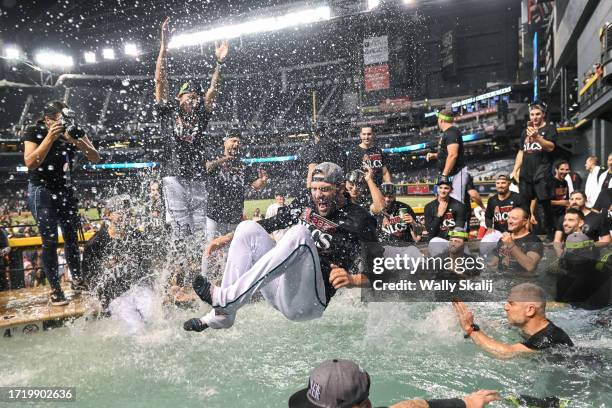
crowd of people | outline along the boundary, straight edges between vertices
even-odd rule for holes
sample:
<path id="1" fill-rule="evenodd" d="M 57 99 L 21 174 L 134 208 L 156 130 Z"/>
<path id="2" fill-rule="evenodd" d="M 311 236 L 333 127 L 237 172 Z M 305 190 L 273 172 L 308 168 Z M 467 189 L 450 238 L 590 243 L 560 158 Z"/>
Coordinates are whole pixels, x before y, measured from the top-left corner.
<path id="1" fill-rule="evenodd" d="M 162 24 L 162 36 L 155 74 L 156 113 L 168 146 L 161 182 L 152 182 L 143 201 L 121 194 L 104 201 L 91 201 L 85 205 L 97 209 L 104 222 L 87 228 L 96 232 L 81 251 L 78 244 L 78 230 L 86 224 L 81 219 L 72 168 L 77 153 L 96 163 L 100 155 L 84 133 L 67 128 L 63 120 L 69 107 L 58 100 L 46 104 L 40 121 L 26 129 L 24 159 L 30 173 L 27 200 L 42 240 L 42 250 L 24 255 L 24 269 L 29 270 L 28 284 L 41 284 L 45 279 L 52 290 L 50 302 L 58 307 L 70 303 L 61 284 L 68 272 L 73 293 L 88 291 L 99 298 L 104 314 L 124 322 L 130 331 L 139 331 L 151 317 L 155 304 L 154 285 L 165 275 L 162 286 L 178 304 L 200 299 L 212 307 L 206 315 L 184 321 L 185 331 L 230 328 L 235 322 L 238 310 L 259 292 L 268 304 L 293 322 L 320 318 L 337 291 L 343 288 L 370 288 L 377 277 L 373 270 L 374 259 L 403 252 L 415 257 L 427 255 L 452 259 L 438 271 L 438 279 L 464 279 L 465 258 L 474 258 L 468 247 L 472 200 L 480 211 L 484 226 L 479 250 L 489 266 L 513 282 L 505 308 L 510 323 L 520 329 L 526 341 L 508 345 L 488 337 L 476 323 L 466 303 L 454 301 L 460 327 L 475 344 L 496 355 L 507 357 L 555 347 L 572 347 L 570 336 L 545 317 L 546 302 L 551 296 L 528 279 L 535 277 L 544 254 L 544 240 L 554 241 L 562 272 L 557 285 L 557 299 L 583 307 L 603 307 L 610 302 L 610 273 L 606 252 L 610 242 L 612 155 L 608 158 L 608 170 L 599 170 L 597 157 L 587 159 L 585 184 L 556 153 L 556 129 L 546 122 L 546 105 L 538 101 L 530 106 L 530 120 L 521 136 L 522 143 L 512 173 L 495 177 L 496 192 L 484 205 L 468 171 L 461 131 L 455 126 L 453 110 L 443 109 L 437 114 L 440 136 L 437 151 L 428 153 L 425 160 L 437 163 L 435 198 L 425 206 L 423 219 L 409 205 L 397 199 L 397 185 L 381 148 L 377 145 L 374 126 L 362 126 L 358 141 L 346 155 L 338 148 L 329 130 L 317 133 L 314 142 L 305 148 L 301 184 L 291 202 L 286 202 L 284 180 L 270 181 L 267 172 L 242 160 L 242 139 L 238 132 L 217 140 L 206 133 L 229 50 L 227 42 L 215 44 L 216 64 L 209 89 L 202 89 L 194 82 L 184 82 L 175 96 L 170 95 L 166 58 L 170 31 L 168 19 Z M 343 406 L 369 407 L 369 377 L 352 362 L 334 360 L 323 364 L 313 371 L 308 388 L 291 397 L 290 406 L 331 406 L 342 397 Z M 460 399 L 421 401 L 419 407 L 481 407 L 500 397 L 493 391 L 483 390 Z M 266 189 L 277 192 L 273 206 L 256 210 L 251 219 L 244 219 L 244 205 L 248 191 Z M 64 239 L 63 253 L 58 252 L 58 226 Z M 352 374 L 340 380 L 336 370 Z M 213 279 L 214 268 L 220 269 L 220 279 Z M 7 242 L 1 252 L 7 257 Z M 170 274 L 158 273 L 162 267 Z"/>

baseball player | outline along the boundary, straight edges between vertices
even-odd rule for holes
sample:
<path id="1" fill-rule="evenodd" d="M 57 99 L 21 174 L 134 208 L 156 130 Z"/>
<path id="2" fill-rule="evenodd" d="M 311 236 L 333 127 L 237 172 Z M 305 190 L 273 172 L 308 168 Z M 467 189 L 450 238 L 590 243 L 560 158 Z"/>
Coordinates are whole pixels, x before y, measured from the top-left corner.
<path id="1" fill-rule="evenodd" d="M 374 256 L 382 255 L 382 248 L 376 241 L 376 221 L 363 208 L 351 203 L 345 194 L 344 173 L 338 165 L 326 161 L 316 166 L 312 177 L 311 192 L 295 199 L 289 206 L 283 207 L 275 217 L 257 221 L 245 221 L 239 224 L 235 232 L 215 239 L 207 249 L 208 255 L 223 245 L 230 244 L 228 257 L 221 286 L 212 286 L 204 276 L 198 276 L 193 283 L 194 290 L 202 300 L 214 308 L 201 319 L 193 318 L 184 323 L 184 330 L 199 332 L 209 327 L 217 329 L 232 327 L 238 309 L 249 302 L 253 294 L 259 290 L 268 303 L 292 321 L 304 321 L 320 317 L 337 289 L 344 287 L 364 287 L 370 284 L 366 274 L 348 274 L 362 248 L 366 249 L 366 273 L 370 272 Z M 277 244 L 269 237 L 269 232 L 289 227 L 288 231 Z"/>

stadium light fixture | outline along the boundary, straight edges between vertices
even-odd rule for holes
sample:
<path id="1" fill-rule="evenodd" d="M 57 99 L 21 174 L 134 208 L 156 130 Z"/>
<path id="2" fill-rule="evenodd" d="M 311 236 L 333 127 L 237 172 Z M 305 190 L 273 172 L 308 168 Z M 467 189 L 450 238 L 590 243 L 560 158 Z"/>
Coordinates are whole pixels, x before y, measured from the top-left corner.
<path id="1" fill-rule="evenodd" d="M 321 6 L 315 8 L 293 12 L 281 16 L 269 17 L 247 21 L 243 23 L 217 27 L 209 30 L 177 35 L 173 37 L 169 44 L 169 48 L 176 48 L 199 45 L 217 40 L 236 38 L 245 35 L 267 32 L 278 31 L 287 28 L 329 20 L 331 17 L 331 9 L 327 6 Z"/>
<path id="2" fill-rule="evenodd" d="M 95 63 L 96 61 L 96 56 L 95 52 L 90 51 L 86 51 L 85 53 L 84 51 L 84 59 L 86 63 Z"/>
<path id="3" fill-rule="evenodd" d="M 367 6 L 368 10 L 372 10 L 376 8 L 380 5 L 380 0 L 367 0 Z"/>
<path id="4" fill-rule="evenodd" d="M 42 66 L 64 68 L 71 68 L 74 64 L 73 58 L 71 56 L 51 51 L 40 51 L 35 56 L 35 61 Z"/>
<path id="5" fill-rule="evenodd" d="M 114 49 L 110 48 L 104 48 L 102 54 L 103 54 L 103 58 L 109 60 L 114 60 L 115 58 L 115 56 Z"/>
<path id="6" fill-rule="evenodd" d="M 137 56 L 139 55 L 139 51 L 137 45 L 133 43 L 126 43 L 124 46 L 124 52 L 126 55 L 133 56 Z"/>
<path id="7" fill-rule="evenodd" d="M 5 56 L 7 59 L 16 60 L 20 58 L 21 57 L 21 53 L 20 49 L 15 46 L 7 46 L 4 51 Z"/>

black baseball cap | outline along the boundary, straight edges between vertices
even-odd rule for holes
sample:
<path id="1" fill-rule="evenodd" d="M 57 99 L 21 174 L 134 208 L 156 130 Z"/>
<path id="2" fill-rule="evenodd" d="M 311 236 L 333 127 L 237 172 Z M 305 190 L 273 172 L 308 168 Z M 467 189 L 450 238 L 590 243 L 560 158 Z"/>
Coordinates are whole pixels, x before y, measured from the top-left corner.
<path id="1" fill-rule="evenodd" d="M 387 182 L 381 184 L 380 189 L 382 194 L 387 196 L 388 195 L 395 195 L 395 187 L 393 183 L 389 183 Z"/>
<path id="2" fill-rule="evenodd" d="M 451 187 L 452 189 L 452 183 L 449 179 L 445 180 L 441 178 L 437 181 L 436 185 L 438 186 L 443 185 L 447 185 Z"/>
<path id="3" fill-rule="evenodd" d="M 293 394 L 290 398 L 288 404 L 289 408 L 349 408 L 366 400 L 369 396 L 370 378 L 367 372 L 352 361 L 348 360 L 335 359 L 325 361 L 315 368 L 310 375 L 308 387 Z"/>

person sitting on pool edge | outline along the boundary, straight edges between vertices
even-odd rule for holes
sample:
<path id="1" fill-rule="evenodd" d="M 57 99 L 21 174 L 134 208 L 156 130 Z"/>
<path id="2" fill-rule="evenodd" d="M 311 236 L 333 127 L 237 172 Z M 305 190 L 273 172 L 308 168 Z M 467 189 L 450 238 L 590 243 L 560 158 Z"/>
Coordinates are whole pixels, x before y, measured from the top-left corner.
<path id="1" fill-rule="evenodd" d="M 308 386 L 293 394 L 288 401 L 289 408 L 315 408 L 319 407 L 338 408 L 372 408 L 372 403 L 369 398 L 371 381 L 368 373 L 354 362 L 349 360 L 334 359 L 325 361 L 318 365 L 311 373 Z M 402 401 L 389 408 L 483 408 L 491 402 L 501 399 L 497 391 L 489 390 L 481 390 L 460 398 L 428 400 L 419 399 Z"/>
<path id="2" fill-rule="evenodd" d="M 456 300 L 453 304 L 461 327 L 466 333 L 464 337 L 472 339 L 477 345 L 498 357 L 505 358 L 511 358 L 521 353 L 535 352 L 557 346 L 573 346 L 573 342 L 565 332 L 546 318 L 546 294 L 542 288 L 532 283 L 523 283 L 512 288 L 504 307 L 510 324 L 519 328 L 525 340 L 521 343 L 507 344 L 493 339 L 486 335 L 474 322 L 473 314 L 462 301 Z"/>

